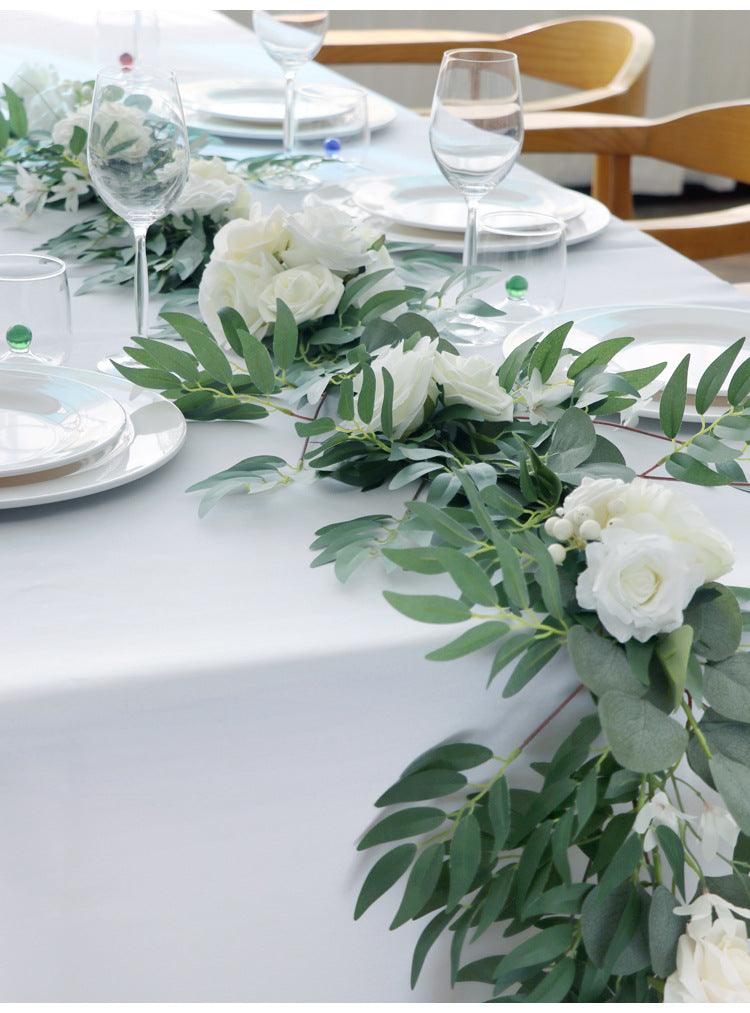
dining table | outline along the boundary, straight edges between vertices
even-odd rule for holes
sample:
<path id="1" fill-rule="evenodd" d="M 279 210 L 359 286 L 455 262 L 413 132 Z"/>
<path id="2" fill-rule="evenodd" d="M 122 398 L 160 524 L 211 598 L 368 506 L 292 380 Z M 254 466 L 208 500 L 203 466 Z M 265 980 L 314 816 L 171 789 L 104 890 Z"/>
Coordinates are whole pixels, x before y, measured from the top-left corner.
<path id="1" fill-rule="evenodd" d="M 181 453 L 157 472 L 119 488 L 67 502 L 0 511 L 0 998 L 4 1001 L 464 1001 L 486 997 L 485 985 L 449 985 L 446 937 L 437 943 L 413 992 L 409 984 L 411 953 L 422 923 L 388 931 L 397 901 L 389 894 L 355 923 L 352 908 L 375 852 L 356 852 L 356 842 L 375 817 L 373 802 L 419 752 L 446 739 L 489 743 L 499 756 L 510 751 L 577 684 L 572 667 L 558 657 L 522 694 L 503 700 L 500 679 L 486 689 L 490 655 L 483 651 L 447 664 L 425 660 L 425 653 L 449 638 L 438 628 L 413 622 L 389 607 L 382 590 L 424 593 L 424 577 L 387 571 L 377 560 L 341 585 L 330 567 L 311 568 L 310 544 L 320 526 L 369 513 L 400 513 L 415 489 L 360 491 L 326 480 L 256 497 L 230 496 L 201 519 L 190 485 L 250 455 L 272 453 L 296 462 L 303 443 L 288 419 L 279 415 L 256 422 L 191 422 Z M 741 292 L 623 221 L 613 219 L 602 235 L 569 249 L 564 307 L 572 319 L 583 306 L 659 304 L 750 309 Z M 220 13 L 160 13 L 160 60 L 186 82 L 214 77 L 273 78 L 279 73 L 248 30 Z M 91 78 L 96 70 L 93 14 L 0 12 L 0 81 L 24 61 L 53 63 L 65 77 Z M 124 344 L 133 328 L 132 288 L 122 285 L 73 296 L 73 366 L 88 369 Z M 434 173 L 426 119 L 401 106 L 392 124 L 373 134 L 367 166 L 374 173 Z M 734 489 L 690 489 L 688 495 L 716 517 L 739 549 L 733 584 L 750 580 L 746 497 Z M 0 222 L 0 252 L 29 252 L 65 227 L 73 217 L 48 209 L 27 225 Z M 528 761 L 542 760 L 591 705 L 581 695 L 530 746 Z M 269 142 L 226 141 L 213 146 L 222 156 L 241 157 L 270 150 Z M 621 433 L 615 439 L 633 459 L 647 461 L 654 451 L 645 437 Z M 340 75 L 311 63 L 300 72 L 300 82 L 341 81 Z M 489 932 L 465 959 L 497 951 Z M 92 269 L 69 264 L 73 292 Z M 252 198 L 271 208 L 278 196 L 256 187 Z M 284 195 L 286 207 L 298 207 L 301 195 Z M 528 765 L 518 776 L 533 783 Z"/>

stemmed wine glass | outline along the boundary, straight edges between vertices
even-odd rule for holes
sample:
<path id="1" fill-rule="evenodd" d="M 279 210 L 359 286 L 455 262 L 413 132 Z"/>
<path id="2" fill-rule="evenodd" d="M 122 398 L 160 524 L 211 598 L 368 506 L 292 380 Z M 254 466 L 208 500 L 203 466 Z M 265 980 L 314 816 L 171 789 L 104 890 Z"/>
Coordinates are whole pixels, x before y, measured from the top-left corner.
<path id="1" fill-rule="evenodd" d="M 293 154 L 295 137 L 295 81 L 297 70 L 316 56 L 322 45 L 329 22 L 329 11 L 254 10 L 253 15 L 253 30 L 266 51 L 283 70 L 285 82 L 285 104 L 283 134 L 283 154 L 287 156 Z"/>
<path id="2" fill-rule="evenodd" d="M 102 71 L 97 75 L 88 134 L 87 159 L 93 185 L 104 203 L 125 220 L 132 229 L 135 245 L 135 302 L 137 335 L 148 336 L 148 272 L 146 252 L 147 228 L 166 214 L 184 187 L 188 175 L 190 154 L 187 130 L 178 87 L 174 73 L 138 67 Z"/>
<path id="3" fill-rule="evenodd" d="M 523 142 L 523 116 L 518 62 L 515 53 L 489 49 L 458 49 L 447 51 L 443 56 L 433 99 L 429 131 L 431 149 L 438 166 L 448 182 L 464 196 L 468 208 L 463 257 L 463 268 L 470 269 L 476 264 L 477 209 L 481 200 L 506 177 L 517 160 Z"/>

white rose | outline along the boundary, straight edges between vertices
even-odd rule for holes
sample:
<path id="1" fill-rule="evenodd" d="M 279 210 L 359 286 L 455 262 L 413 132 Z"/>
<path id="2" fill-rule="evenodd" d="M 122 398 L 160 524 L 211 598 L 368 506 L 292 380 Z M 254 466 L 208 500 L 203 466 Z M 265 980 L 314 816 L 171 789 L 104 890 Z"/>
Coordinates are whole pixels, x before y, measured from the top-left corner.
<path id="1" fill-rule="evenodd" d="M 704 572 L 704 581 L 716 580 L 731 569 L 735 561 L 734 549 L 725 535 L 710 523 L 699 507 L 676 490 L 668 488 L 664 483 L 636 478 L 612 500 L 609 507 L 613 524 L 639 530 L 652 530 L 664 532 L 685 548 L 689 546 L 691 552 L 700 562 Z"/>
<path id="2" fill-rule="evenodd" d="M 91 105 L 86 105 L 68 114 L 53 125 L 52 132 L 52 138 L 55 143 L 63 146 L 67 151 L 71 142 L 75 128 L 78 127 L 88 133 L 91 110 Z M 85 146 L 82 151 L 78 157 L 85 157 Z"/>
<path id="3" fill-rule="evenodd" d="M 122 145 L 128 145 L 117 151 L 117 157 L 127 162 L 135 163 L 145 158 L 152 144 L 151 136 L 146 123 L 146 114 L 139 107 L 117 102 L 106 102 L 100 103 L 96 115 L 95 134 L 97 142 L 105 153 Z M 80 108 L 79 113 L 87 112 L 90 117 L 91 105 Z"/>
<path id="4" fill-rule="evenodd" d="M 235 262 L 261 261 L 269 255 L 278 256 L 285 248 L 288 242 L 285 217 L 281 209 L 277 208 L 269 214 L 264 214 L 258 205 L 254 205 L 249 210 L 248 218 L 238 218 L 227 223 L 219 230 L 214 238 L 214 246 L 212 256 L 218 259 Z"/>
<path id="5" fill-rule="evenodd" d="M 259 297 L 277 271 L 281 270 L 279 263 L 267 254 L 257 260 L 243 263 L 212 259 L 206 267 L 200 282 L 198 298 L 200 314 L 217 342 L 225 348 L 229 348 L 218 314 L 219 310 L 228 306 L 238 311 L 243 318 L 250 333 L 259 338 L 265 335 L 268 325 L 259 312 Z"/>
<path id="6" fill-rule="evenodd" d="M 519 398 L 526 406 L 530 422 L 534 424 L 556 421 L 564 412 L 558 406 L 570 397 L 573 389 L 573 381 L 567 377 L 567 372 L 574 358 L 570 353 L 561 356 L 551 375 L 546 382 L 542 381 L 540 372 L 535 368 L 532 372 L 525 389 L 520 393 Z"/>
<path id="7" fill-rule="evenodd" d="M 436 354 L 434 378 L 443 389 L 444 401 L 446 405 L 461 404 L 477 409 L 488 421 L 512 421 L 514 404 L 511 396 L 501 387 L 497 377 L 497 366 L 480 355 L 465 357 L 444 352 Z"/>
<path id="8" fill-rule="evenodd" d="M 197 158 L 190 161 L 189 174 L 185 185 L 170 213 L 176 215 L 189 215 L 193 212 L 203 215 L 212 215 L 216 217 L 245 218 L 250 210 L 250 199 L 248 187 L 238 175 L 230 171 L 222 158 L 215 157 L 209 159 Z"/>
<path id="9" fill-rule="evenodd" d="M 369 262 L 369 249 L 379 236 L 378 231 L 362 224 L 340 209 L 325 205 L 317 205 L 290 216 L 288 222 L 290 239 L 288 249 L 283 253 L 283 258 L 288 267 L 295 267 L 313 263 L 323 264 L 331 270 L 345 274 L 352 273 Z"/>
<path id="10" fill-rule="evenodd" d="M 326 267 L 318 263 L 279 272 L 267 285 L 260 294 L 258 305 L 260 315 L 266 323 L 273 323 L 276 319 L 276 311 L 277 299 L 281 299 L 289 308 L 298 324 L 330 315 L 336 310 L 344 290 L 343 282 Z"/>
<path id="11" fill-rule="evenodd" d="M 437 340 L 424 336 L 415 345 L 411 351 L 405 351 L 403 343 L 379 350 L 371 364 L 376 378 L 373 417 L 369 423 L 359 422 L 367 431 L 378 432 L 382 425 L 381 417 L 384 393 L 383 370 L 387 369 L 393 380 L 393 399 L 392 416 L 394 436 L 399 438 L 421 425 L 433 408 L 438 393 L 433 377 Z M 362 378 L 360 373 L 355 379 L 354 388 L 356 395 L 361 390 Z"/>
<path id="12" fill-rule="evenodd" d="M 620 527 L 608 527 L 602 534 L 602 541 L 588 544 L 586 551 L 587 568 L 579 577 L 577 587 L 577 601 L 582 608 L 595 611 L 606 630 L 622 644 L 633 637 L 643 643 L 655 634 L 671 632 L 682 625 L 683 611 L 704 581 L 703 567 L 681 545 L 665 535 L 644 534 Z"/>
<path id="13" fill-rule="evenodd" d="M 703 894 L 690 904 L 673 909 L 677 915 L 691 915 L 685 932 L 678 942 L 675 971 L 665 981 L 664 1003 L 734 1003 L 750 1001 L 750 955 L 745 922 L 733 917 L 732 912 L 750 918 L 750 911 L 735 906 L 714 894 Z M 712 921 L 712 910 L 717 912 L 716 920 Z"/>

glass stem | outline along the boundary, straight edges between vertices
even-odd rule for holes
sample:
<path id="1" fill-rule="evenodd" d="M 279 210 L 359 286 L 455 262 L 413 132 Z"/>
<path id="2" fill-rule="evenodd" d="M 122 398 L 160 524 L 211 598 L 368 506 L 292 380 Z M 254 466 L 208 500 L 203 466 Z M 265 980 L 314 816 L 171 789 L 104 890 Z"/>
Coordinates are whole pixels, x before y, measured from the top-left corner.
<path id="1" fill-rule="evenodd" d="M 466 197 L 468 213 L 464 244 L 463 257 L 463 267 L 468 270 L 476 265 L 477 257 L 477 215 L 479 203 L 479 199 Z"/>
<path id="2" fill-rule="evenodd" d="M 133 232 L 135 244 L 135 301 L 137 334 L 144 337 L 148 337 L 148 315 L 149 299 L 148 268 L 146 250 L 146 244 L 147 226 L 133 226 Z"/>
<path id="3" fill-rule="evenodd" d="M 295 71 L 285 71 L 285 108 L 283 134 L 283 153 L 287 156 L 292 155 L 295 141 Z"/>

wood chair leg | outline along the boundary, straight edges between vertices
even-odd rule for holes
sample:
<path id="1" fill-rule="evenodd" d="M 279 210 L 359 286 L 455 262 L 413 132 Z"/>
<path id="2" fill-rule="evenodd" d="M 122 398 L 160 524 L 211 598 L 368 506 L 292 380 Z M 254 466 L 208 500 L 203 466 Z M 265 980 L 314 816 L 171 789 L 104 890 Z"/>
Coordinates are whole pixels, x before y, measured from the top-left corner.
<path id="1" fill-rule="evenodd" d="M 592 196 L 601 201 L 618 217 L 628 219 L 633 217 L 633 205 L 631 189 L 631 160 L 629 155 L 595 155 L 592 185 Z"/>

